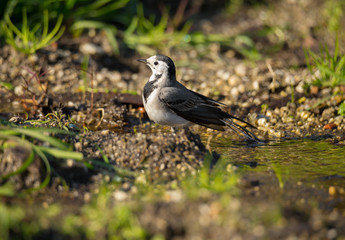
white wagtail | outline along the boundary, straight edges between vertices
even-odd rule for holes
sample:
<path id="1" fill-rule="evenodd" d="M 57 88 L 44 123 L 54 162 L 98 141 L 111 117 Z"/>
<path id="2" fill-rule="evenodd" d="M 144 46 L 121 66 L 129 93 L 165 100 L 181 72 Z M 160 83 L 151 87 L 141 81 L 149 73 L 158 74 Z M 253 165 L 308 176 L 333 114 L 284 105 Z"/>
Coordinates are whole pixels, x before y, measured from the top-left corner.
<path id="1" fill-rule="evenodd" d="M 221 110 L 219 106 L 225 106 L 225 104 L 219 102 L 195 92 L 188 89 L 176 80 L 176 72 L 174 63 L 169 57 L 162 55 L 157 55 L 144 59 L 137 60 L 146 64 L 152 70 L 152 74 L 147 83 L 145 84 L 142 95 L 144 107 L 150 119 L 159 124 L 166 125 L 173 127 L 186 127 L 192 124 L 198 124 L 213 129 L 224 131 L 224 127 L 227 126 L 234 130 L 236 133 L 245 135 L 248 139 L 255 140 L 259 140 L 253 133 L 233 121 L 234 119 L 255 128 L 254 126 Z"/>

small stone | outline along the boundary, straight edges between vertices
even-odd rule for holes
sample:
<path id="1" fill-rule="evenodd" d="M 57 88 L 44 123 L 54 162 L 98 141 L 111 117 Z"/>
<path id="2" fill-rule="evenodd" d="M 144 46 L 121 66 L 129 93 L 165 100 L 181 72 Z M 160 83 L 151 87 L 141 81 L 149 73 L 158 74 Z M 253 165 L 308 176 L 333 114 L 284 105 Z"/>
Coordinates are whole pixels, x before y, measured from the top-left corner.
<path id="1" fill-rule="evenodd" d="M 290 86 L 290 85 L 294 85 L 295 84 L 295 80 L 293 76 L 289 74 L 290 75 L 287 75 L 285 79 L 285 83 Z"/>
<path id="2" fill-rule="evenodd" d="M 51 62 L 56 62 L 58 58 L 58 54 L 54 52 L 51 52 L 48 57 L 48 60 Z"/>
<path id="3" fill-rule="evenodd" d="M 99 55 L 104 54 L 104 50 L 100 47 L 94 44 L 90 43 L 83 43 L 85 44 L 81 44 L 79 48 L 80 49 L 78 50 L 84 54 L 92 55 L 99 54 Z"/>
<path id="4" fill-rule="evenodd" d="M 81 142 L 76 142 L 74 145 L 75 150 L 80 152 L 81 150 L 82 152 L 82 146 Z"/>
<path id="5" fill-rule="evenodd" d="M 319 87 L 315 86 L 311 86 L 310 89 L 310 93 L 313 94 L 317 94 L 319 91 Z"/>
<path id="6" fill-rule="evenodd" d="M 84 196 L 83 197 L 85 202 L 89 202 L 91 199 L 91 194 L 88 192 L 84 193 Z"/>
<path id="7" fill-rule="evenodd" d="M 75 162 L 71 159 L 67 159 L 66 162 L 66 164 L 68 167 L 72 167 L 74 163 Z"/>
<path id="8" fill-rule="evenodd" d="M 241 84 L 238 86 L 238 90 L 240 93 L 244 93 L 246 89 L 245 90 L 245 85 L 244 84 Z"/>
<path id="9" fill-rule="evenodd" d="M 258 125 L 261 126 L 267 126 L 268 125 L 267 122 L 266 118 L 262 118 L 258 119 Z"/>
<path id="10" fill-rule="evenodd" d="M 302 111 L 304 112 L 301 112 L 300 116 L 302 120 L 304 120 L 308 119 L 311 114 L 311 113 L 307 111 Z"/>
<path id="11" fill-rule="evenodd" d="M 235 97 L 234 98 L 238 97 L 239 93 L 238 89 L 239 88 L 236 87 L 232 88 L 230 93 L 231 97 Z"/>
<path id="12" fill-rule="evenodd" d="M 160 171 L 164 170 L 165 168 L 165 164 L 163 162 L 160 166 Z"/>
<path id="13" fill-rule="evenodd" d="M 239 77 L 243 77 L 246 76 L 247 72 L 246 66 L 242 63 L 237 65 L 236 65 L 234 70 L 235 70 L 236 75 L 241 76 Z"/>
<path id="14" fill-rule="evenodd" d="M 337 125 L 333 123 L 329 123 L 329 124 L 324 125 L 324 129 L 333 129 L 337 128 Z"/>
<path id="15" fill-rule="evenodd" d="M 254 81 L 252 85 L 254 90 L 258 90 L 256 91 L 260 90 L 260 85 L 258 81 Z"/>
<path id="16" fill-rule="evenodd" d="M 329 119 L 334 116 L 334 111 L 336 110 L 332 107 L 325 109 L 322 113 L 322 118 L 325 119 Z"/>
<path id="17" fill-rule="evenodd" d="M 22 96 L 24 94 L 24 90 L 22 85 L 19 85 L 14 88 L 14 93 L 18 96 Z"/>
<path id="18" fill-rule="evenodd" d="M 304 82 L 301 81 L 296 87 L 296 89 L 295 87 L 296 92 L 300 93 L 304 93 Z"/>
<path id="19" fill-rule="evenodd" d="M 36 63 L 38 60 L 38 56 L 36 54 L 32 54 L 28 56 L 28 60 L 33 63 Z"/>
<path id="20" fill-rule="evenodd" d="M 176 202 L 180 202 L 182 200 L 183 196 L 182 192 L 178 190 L 169 190 L 165 192 L 165 196 L 164 197 L 167 201 Z"/>
<path id="21" fill-rule="evenodd" d="M 71 101 L 68 101 L 67 106 L 70 107 L 75 107 L 75 103 Z"/>
<path id="22" fill-rule="evenodd" d="M 127 193 L 123 191 L 118 190 L 114 192 L 113 195 L 114 198 L 119 201 L 123 201 L 127 199 L 128 198 L 128 194 Z"/>
<path id="23" fill-rule="evenodd" d="M 334 186 L 330 186 L 328 190 L 330 196 L 331 195 L 332 196 L 336 194 L 336 188 Z"/>
<path id="24" fill-rule="evenodd" d="M 342 116 L 338 116 L 334 118 L 334 123 L 339 126 L 340 126 L 343 121 L 344 117 Z"/>
<path id="25" fill-rule="evenodd" d="M 102 130 L 101 133 L 103 136 L 107 136 L 109 133 L 109 129 L 105 129 L 107 130 Z"/>
<path id="26" fill-rule="evenodd" d="M 112 71 L 110 75 L 110 80 L 116 82 L 120 81 L 121 79 L 121 73 L 117 71 Z"/>
<path id="27" fill-rule="evenodd" d="M 275 89 L 279 88 L 280 84 L 279 85 L 278 81 L 273 81 L 269 84 L 268 88 L 273 91 L 275 91 Z"/>
<path id="28" fill-rule="evenodd" d="M 327 231 L 327 239 L 336 239 L 337 235 L 338 234 L 336 229 L 333 228 Z"/>
<path id="29" fill-rule="evenodd" d="M 228 82 L 230 86 L 236 86 L 241 83 L 241 79 L 236 75 L 233 75 L 229 77 Z"/>

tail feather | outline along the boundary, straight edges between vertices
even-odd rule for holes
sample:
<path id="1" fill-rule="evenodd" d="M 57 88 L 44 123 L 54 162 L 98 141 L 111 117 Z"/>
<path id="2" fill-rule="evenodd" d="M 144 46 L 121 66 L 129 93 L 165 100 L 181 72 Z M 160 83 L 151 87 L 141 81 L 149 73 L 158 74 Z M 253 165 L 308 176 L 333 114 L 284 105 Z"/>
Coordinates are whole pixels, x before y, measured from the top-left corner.
<path id="1" fill-rule="evenodd" d="M 247 129 L 236 123 L 232 120 L 229 118 L 224 119 L 220 120 L 229 127 L 238 134 L 240 135 L 244 135 L 245 136 L 249 139 L 256 141 L 260 141 L 256 136 L 256 135 Z M 245 122 L 246 124 L 255 128 L 255 127 L 250 124 L 249 124 L 246 122 Z M 243 120 L 235 118 L 236 120 L 240 120 L 240 121 L 244 122 Z"/>

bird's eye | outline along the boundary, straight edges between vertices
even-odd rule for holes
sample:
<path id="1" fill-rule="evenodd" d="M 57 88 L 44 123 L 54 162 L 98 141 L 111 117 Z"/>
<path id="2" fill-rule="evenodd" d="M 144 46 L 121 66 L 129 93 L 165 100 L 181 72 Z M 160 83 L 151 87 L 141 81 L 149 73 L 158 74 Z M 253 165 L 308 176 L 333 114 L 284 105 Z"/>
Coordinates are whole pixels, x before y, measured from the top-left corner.
<path id="1" fill-rule="evenodd" d="M 157 60 L 155 63 L 154 61 L 154 65 L 158 65 L 158 64 Z"/>

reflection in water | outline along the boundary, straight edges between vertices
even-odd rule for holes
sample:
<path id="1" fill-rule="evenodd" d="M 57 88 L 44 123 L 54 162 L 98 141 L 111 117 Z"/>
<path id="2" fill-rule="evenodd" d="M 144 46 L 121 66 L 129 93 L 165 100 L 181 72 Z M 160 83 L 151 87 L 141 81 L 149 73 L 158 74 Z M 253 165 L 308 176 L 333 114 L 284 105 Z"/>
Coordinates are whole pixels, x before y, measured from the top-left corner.
<path id="1" fill-rule="evenodd" d="M 302 181 L 306 183 L 329 185 L 345 186 L 345 147 L 333 145 L 324 141 L 317 141 L 305 140 L 278 142 L 266 144 L 254 145 L 249 145 L 244 142 L 242 143 L 231 142 L 226 139 L 217 139 L 212 142 L 211 149 L 220 153 L 229 159 L 229 161 L 238 165 L 247 165 L 251 166 L 252 171 L 266 171 L 273 168 L 279 167 L 282 171 L 283 177 L 293 181 Z"/>

